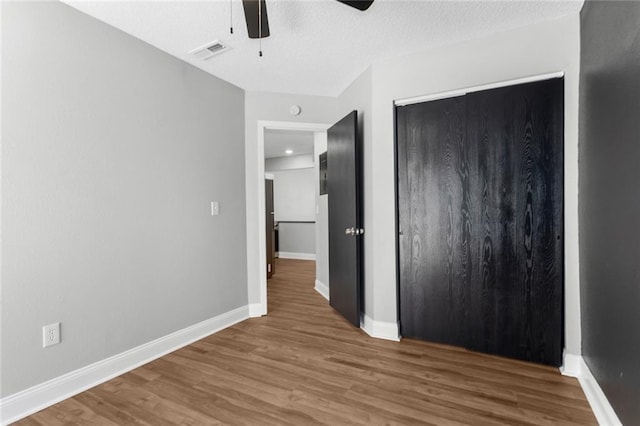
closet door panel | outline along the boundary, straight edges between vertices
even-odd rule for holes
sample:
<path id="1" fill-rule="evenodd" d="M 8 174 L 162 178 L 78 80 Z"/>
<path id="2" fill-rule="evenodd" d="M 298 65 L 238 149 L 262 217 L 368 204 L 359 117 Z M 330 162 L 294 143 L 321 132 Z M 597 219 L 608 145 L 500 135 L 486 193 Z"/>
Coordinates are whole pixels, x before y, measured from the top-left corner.
<path id="1" fill-rule="evenodd" d="M 471 238 L 472 227 L 470 185 L 473 153 L 469 153 L 466 138 L 466 102 L 464 97 L 459 97 L 397 108 L 398 183 L 400 274 L 400 300 L 401 332 L 404 337 L 415 337 L 442 343 L 465 345 L 467 340 L 468 304 L 467 288 L 471 280 L 473 256 Z"/>
<path id="2" fill-rule="evenodd" d="M 551 80 L 468 94 L 468 126 L 469 142 L 478 146 L 479 182 L 482 193 L 480 205 L 481 219 L 475 235 L 481 247 L 480 279 L 471 286 L 472 316 L 472 336 L 469 347 L 475 350 L 552 365 L 560 365 L 563 341 L 563 175 L 563 123 L 562 80 Z"/>
<path id="3" fill-rule="evenodd" d="M 517 238 L 519 275 L 521 286 L 520 308 L 525 314 L 521 329 L 521 359 L 558 366 L 562 363 L 563 333 L 563 290 L 564 286 L 563 245 L 563 81 L 557 79 L 517 86 L 514 90 L 517 102 L 516 110 L 518 115 L 516 133 L 521 164 L 517 183 L 519 187 L 517 202 L 518 217 Z"/>
<path id="4" fill-rule="evenodd" d="M 519 346 L 520 317 L 510 307 L 518 297 L 518 290 L 514 283 L 518 282 L 516 246 L 516 216 L 517 186 L 514 178 L 520 166 L 520 158 L 516 149 L 514 123 L 509 119 L 514 105 L 504 88 L 486 93 L 472 93 L 467 96 L 468 108 L 468 142 L 477 146 L 478 158 L 478 173 L 475 189 L 479 195 L 478 210 L 478 224 L 474 233 L 475 242 L 479 246 L 478 269 L 478 279 L 472 282 L 469 289 L 471 304 L 470 339 L 468 347 L 478 351 L 516 357 L 518 351 L 510 349 Z"/>

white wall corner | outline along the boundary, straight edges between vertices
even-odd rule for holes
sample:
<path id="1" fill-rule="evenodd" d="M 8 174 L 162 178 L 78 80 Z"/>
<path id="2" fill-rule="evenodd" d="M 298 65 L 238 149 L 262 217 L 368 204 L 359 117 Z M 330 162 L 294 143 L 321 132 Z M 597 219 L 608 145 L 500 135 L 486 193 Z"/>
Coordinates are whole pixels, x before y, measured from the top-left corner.
<path id="1" fill-rule="evenodd" d="M 605 426 L 622 426 L 622 424 L 610 403 L 584 360 L 582 356 L 564 353 L 563 366 L 559 369 L 563 375 L 577 378 L 599 424 Z"/>
<path id="2" fill-rule="evenodd" d="M 253 303 L 248 305 L 249 315 L 252 318 L 259 317 L 263 316 L 267 314 L 266 307 L 261 303 Z"/>
<path id="3" fill-rule="evenodd" d="M 364 313 L 361 323 L 361 328 L 370 336 L 376 338 L 395 341 L 400 341 L 399 330 L 399 326 L 397 322 L 396 323 L 377 321 L 365 314 Z"/>
<path id="4" fill-rule="evenodd" d="M 279 258 L 286 259 L 308 260 L 316 260 L 316 254 L 312 253 L 306 253 L 286 252 L 280 251 L 279 254 Z"/>
<path id="5" fill-rule="evenodd" d="M 329 287 L 325 284 L 318 280 L 315 280 L 315 285 L 314 289 L 328 301 L 329 301 Z"/>
<path id="6" fill-rule="evenodd" d="M 249 317 L 249 307 L 245 305 L 231 311 L 219 315 L 126 351 L 68 373 L 1 399 L 0 404 L 0 424 L 9 424 L 125 373 L 165 355 L 242 321 Z"/>

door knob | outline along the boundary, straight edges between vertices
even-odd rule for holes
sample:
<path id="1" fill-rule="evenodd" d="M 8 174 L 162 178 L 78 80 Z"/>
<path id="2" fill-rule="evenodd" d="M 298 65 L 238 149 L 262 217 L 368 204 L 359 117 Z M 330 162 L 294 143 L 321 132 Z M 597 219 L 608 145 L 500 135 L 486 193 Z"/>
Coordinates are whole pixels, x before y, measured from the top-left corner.
<path id="1" fill-rule="evenodd" d="M 351 227 L 345 229 L 345 234 L 348 235 L 352 236 L 356 236 L 364 234 L 364 230 L 363 228 L 359 228 Z"/>

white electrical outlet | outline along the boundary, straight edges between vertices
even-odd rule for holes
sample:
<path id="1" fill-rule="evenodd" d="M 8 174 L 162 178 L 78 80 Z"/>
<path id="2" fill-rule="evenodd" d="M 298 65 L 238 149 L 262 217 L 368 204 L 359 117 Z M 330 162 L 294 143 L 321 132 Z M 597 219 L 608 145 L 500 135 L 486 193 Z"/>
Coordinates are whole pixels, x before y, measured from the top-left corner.
<path id="1" fill-rule="evenodd" d="M 50 324 L 43 327 L 43 348 L 50 346 L 55 345 L 60 343 L 60 322 L 56 323 Z"/>

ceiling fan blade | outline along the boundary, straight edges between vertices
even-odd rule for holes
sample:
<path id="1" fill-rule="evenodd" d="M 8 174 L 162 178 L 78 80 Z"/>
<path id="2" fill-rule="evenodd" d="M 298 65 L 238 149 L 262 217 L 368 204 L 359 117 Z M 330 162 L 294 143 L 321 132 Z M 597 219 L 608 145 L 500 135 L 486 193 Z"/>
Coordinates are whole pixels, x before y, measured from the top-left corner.
<path id="1" fill-rule="evenodd" d="M 255 39 L 269 37 L 270 33 L 265 0 L 242 0 L 249 38 Z M 261 33 L 260 32 L 260 21 L 259 16 L 261 15 L 262 24 Z"/>
<path id="2" fill-rule="evenodd" d="M 355 8 L 361 11 L 364 11 L 368 9 L 372 4 L 374 0 L 336 0 L 342 3 Z"/>

